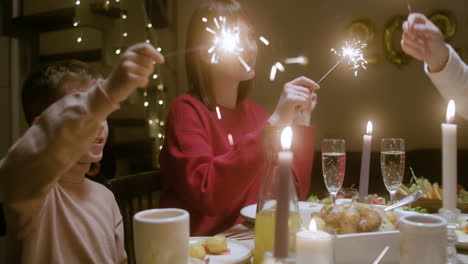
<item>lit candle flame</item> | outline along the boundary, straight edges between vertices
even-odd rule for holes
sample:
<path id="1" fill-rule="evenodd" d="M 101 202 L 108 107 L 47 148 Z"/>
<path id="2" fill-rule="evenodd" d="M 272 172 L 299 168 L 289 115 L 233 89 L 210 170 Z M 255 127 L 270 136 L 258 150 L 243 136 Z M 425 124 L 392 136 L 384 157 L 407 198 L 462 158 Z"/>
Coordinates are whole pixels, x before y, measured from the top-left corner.
<path id="1" fill-rule="evenodd" d="M 284 128 L 281 134 L 281 144 L 283 149 L 286 150 L 290 149 L 292 141 L 293 132 L 291 127 L 290 126 L 286 126 L 288 127 Z"/>
<path id="2" fill-rule="evenodd" d="M 315 232 L 317 231 L 317 223 L 315 219 L 312 219 L 309 224 L 309 230 Z"/>
<path id="3" fill-rule="evenodd" d="M 447 110 L 446 117 L 447 123 L 451 124 L 455 123 L 454 122 L 455 113 L 456 109 L 454 100 L 450 100 L 448 105 Z"/>
<path id="4" fill-rule="evenodd" d="M 371 121 L 368 121 L 366 131 L 368 135 L 371 135 L 373 131 L 373 125 Z"/>

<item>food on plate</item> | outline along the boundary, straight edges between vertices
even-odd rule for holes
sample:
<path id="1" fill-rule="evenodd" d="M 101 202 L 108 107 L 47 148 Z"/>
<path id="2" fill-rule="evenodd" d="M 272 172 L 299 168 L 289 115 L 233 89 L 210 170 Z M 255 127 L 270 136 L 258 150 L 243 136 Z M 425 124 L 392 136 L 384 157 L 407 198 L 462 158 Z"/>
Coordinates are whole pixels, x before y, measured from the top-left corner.
<path id="1" fill-rule="evenodd" d="M 200 243 L 195 243 L 190 245 L 190 256 L 191 258 L 195 258 L 200 260 L 204 260 L 206 257 L 206 251 L 204 245 Z"/>
<path id="2" fill-rule="evenodd" d="M 459 219 L 458 223 L 457 232 L 458 233 L 466 235 L 468 235 L 468 219 Z"/>
<path id="3" fill-rule="evenodd" d="M 212 237 L 211 237 L 204 240 L 203 243 L 199 242 L 200 243 L 192 243 L 190 246 L 189 251 L 192 264 L 201 263 L 209 263 L 210 259 L 207 255 L 229 255 L 230 251 L 227 245 L 227 239 L 223 236 L 217 235 Z"/>
<path id="4" fill-rule="evenodd" d="M 443 188 L 439 186 L 438 182 L 432 183 L 427 179 L 423 177 L 416 177 L 414 171 L 410 166 L 410 169 L 412 176 L 409 186 L 402 184 L 399 189 L 397 193 L 404 195 L 408 195 L 416 191 L 421 190 L 423 194 L 421 198 L 440 200 L 442 200 L 443 192 Z M 468 192 L 460 185 L 457 186 L 458 198 L 458 202 L 468 202 Z"/>
<path id="5" fill-rule="evenodd" d="M 325 199 L 320 199 L 315 195 L 311 195 L 307 200 L 307 202 L 321 203 L 322 204 L 328 205 L 332 204 L 332 200 L 328 197 L 324 198 Z M 376 194 L 372 195 L 370 195 L 370 200 L 372 204 L 377 205 L 387 205 L 385 198 L 381 197 L 380 197 Z M 337 195 L 336 199 L 341 199 L 352 198 L 354 197 L 348 197 Z"/>
<path id="6" fill-rule="evenodd" d="M 337 205 L 327 205 L 322 208 L 320 212 L 315 214 L 313 217 L 317 219 L 317 225 L 324 225 L 327 227 L 334 228 L 338 234 L 344 234 L 357 233 L 382 231 L 395 230 L 395 218 L 392 212 L 386 212 L 381 208 L 367 204 L 353 202 Z"/>
<path id="7" fill-rule="evenodd" d="M 220 254 L 226 251 L 227 247 L 227 241 L 226 237 L 218 235 L 216 235 L 205 240 L 205 244 L 207 251 L 211 254 Z"/>
<path id="8" fill-rule="evenodd" d="M 427 213 L 425 214 L 429 213 L 427 209 L 420 206 L 415 206 L 417 207 L 403 207 L 402 210 L 407 211 L 415 212 L 420 213 Z"/>

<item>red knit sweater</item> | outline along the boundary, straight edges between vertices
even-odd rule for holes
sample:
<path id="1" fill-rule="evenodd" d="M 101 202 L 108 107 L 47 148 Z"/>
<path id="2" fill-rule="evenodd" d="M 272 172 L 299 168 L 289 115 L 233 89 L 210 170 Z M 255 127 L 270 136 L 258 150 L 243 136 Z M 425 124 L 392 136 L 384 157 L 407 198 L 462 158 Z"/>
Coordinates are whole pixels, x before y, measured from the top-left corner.
<path id="1" fill-rule="evenodd" d="M 194 97 L 186 94 L 177 98 L 171 106 L 166 125 L 165 141 L 160 157 L 160 161 L 162 176 L 162 186 L 160 206 L 164 208 L 172 207 L 186 209 L 190 214 L 191 234 L 196 236 L 205 235 L 211 235 L 221 232 L 242 221 L 239 211 L 245 206 L 256 203 L 258 198 L 258 192 L 265 166 L 262 145 L 261 131 L 266 126 L 269 115 L 260 105 L 246 99 L 235 109 L 219 107 L 221 119 L 219 119 L 215 110 L 210 111 L 203 103 Z M 295 154 L 294 172 L 296 188 L 298 192 L 299 199 L 304 199 L 309 189 L 313 156 L 313 131 L 311 127 L 298 126 L 294 128 L 293 150 Z M 234 146 L 229 143 L 228 134 L 232 135 Z"/>

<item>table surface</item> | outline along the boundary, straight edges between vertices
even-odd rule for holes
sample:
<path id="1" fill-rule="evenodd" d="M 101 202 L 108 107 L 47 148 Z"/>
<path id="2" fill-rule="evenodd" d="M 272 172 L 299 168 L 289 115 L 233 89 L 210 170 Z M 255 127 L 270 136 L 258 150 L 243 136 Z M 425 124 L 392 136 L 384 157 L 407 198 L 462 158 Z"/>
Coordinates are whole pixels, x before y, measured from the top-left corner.
<path id="1" fill-rule="evenodd" d="M 235 237 L 250 237 L 254 232 L 254 225 L 250 223 L 246 222 L 243 223 L 238 225 L 237 225 L 222 233 L 220 235 L 226 236 L 229 238 L 230 236 Z M 459 257 L 461 263 L 468 264 L 468 250 L 458 249 L 457 249 Z M 242 241 L 246 244 L 254 248 L 254 240 L 252 239 L 247 239 L 245 240 L 240 240 Z"/>

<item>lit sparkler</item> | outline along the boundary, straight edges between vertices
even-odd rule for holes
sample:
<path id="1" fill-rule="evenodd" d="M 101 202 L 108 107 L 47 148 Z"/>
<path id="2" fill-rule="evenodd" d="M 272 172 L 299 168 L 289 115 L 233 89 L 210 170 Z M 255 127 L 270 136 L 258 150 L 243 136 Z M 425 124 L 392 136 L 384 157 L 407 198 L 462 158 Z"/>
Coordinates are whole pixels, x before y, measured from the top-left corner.
<path id="1" fill-rule="evenodd" d="M 234 26 L 230 27 L 227 25 L 227 21 L 226 17 L 221 16 L 219 17 L 214 17 L 213 20 L 215 27 L 206 26 L 205 30 L 214 36 L 212 46 L 208 48 L 208 53 L 211 54 L 211 64 L 217 64 L 225 55 L 233 55 L 237 57 L 240 62 L 247 72 L 251 72 L 251 68 L 245 61 L 241 56 L 241 54 L 244 50 L 240 44 L 240 30 L 239 26 Z M 201 22 L 208 23 L 208 19 L 203 18 Z"/>
<path id="2" fill-rule="evenodd" d="M 364 57 L 362 50 L 368 45 L 364 42 L 358 41 L 353 41 L 352 43 L 346 42 L 345 45 L 341 48 L 341 52 L 334 49 L 330 50 L 341 58 L 318 82 L 319 85 L 329 74 L 335 70 L 337 66 L 341 64 L 345 60 L 347 60 L 349 65 L 350 65 L 354 71 L 355 76 L 357 76 L 359 69 L 366 69 L 367 61 Z"/>
<path id="3" fill-rule="evenodd" d="M 407 6 L 410 13 L 412 13 L 412 11 L 411 0 L 407 0 Z"/>

